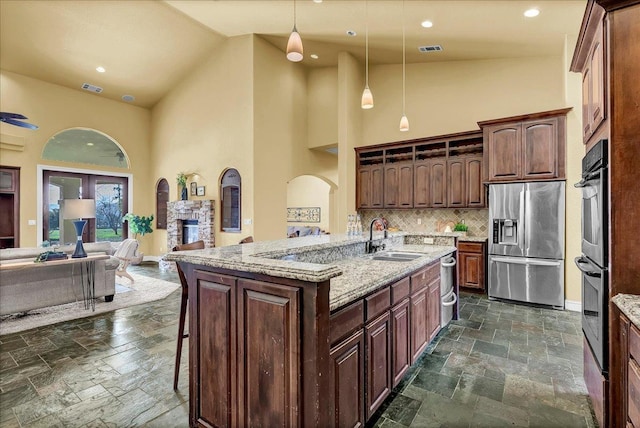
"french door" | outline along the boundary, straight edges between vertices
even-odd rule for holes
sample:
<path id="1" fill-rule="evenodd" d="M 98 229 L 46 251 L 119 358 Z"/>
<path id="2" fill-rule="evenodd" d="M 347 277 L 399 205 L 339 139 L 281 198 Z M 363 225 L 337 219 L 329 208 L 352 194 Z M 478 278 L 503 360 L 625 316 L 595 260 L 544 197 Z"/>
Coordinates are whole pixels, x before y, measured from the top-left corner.
<path id="1" fill-rule="evenodd" d="M 69 199 L 94 199 L 96 204 L 96 217 L 88 220 L 83 235 L 83 242 L 108 241 L 120 241 L 128 237 L 128 228 L 123 228 L 122 219 L 123 215 L 128 212 L 128 178 L 100 175 L 43 170 L 43 240 L 48 242 L 52 245 L 58 245 L 75 242 L 77 238 L 73 224 L 73 220 L 64 219 L 60 209 L 62 200 Z"/>

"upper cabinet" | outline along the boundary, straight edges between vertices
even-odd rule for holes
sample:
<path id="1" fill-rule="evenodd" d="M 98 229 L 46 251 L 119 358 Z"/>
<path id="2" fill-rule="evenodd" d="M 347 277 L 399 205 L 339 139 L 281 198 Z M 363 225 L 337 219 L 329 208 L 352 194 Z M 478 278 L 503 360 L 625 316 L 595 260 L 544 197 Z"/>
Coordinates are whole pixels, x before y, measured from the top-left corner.
<path id="1" fill-rule="evenodd" d="M 478 130 L 444 136 L 393 143 L 377 146 L 356 148 L 356 161 L 357 173 L 356 177 L 357 209 L 390 208 L 418 208 L 485 207 L 483 180 L 483 142 L 482 135 Z"/>
<path id="2" fill-rule="evenodd" d="M 481 122 L 478 123 L 482 129 L 485 146 L 484 161 L 487 174 L 486 181 L 493 182 L 565 179 L 566 113 L 572 109 L 564 109 Z"/>

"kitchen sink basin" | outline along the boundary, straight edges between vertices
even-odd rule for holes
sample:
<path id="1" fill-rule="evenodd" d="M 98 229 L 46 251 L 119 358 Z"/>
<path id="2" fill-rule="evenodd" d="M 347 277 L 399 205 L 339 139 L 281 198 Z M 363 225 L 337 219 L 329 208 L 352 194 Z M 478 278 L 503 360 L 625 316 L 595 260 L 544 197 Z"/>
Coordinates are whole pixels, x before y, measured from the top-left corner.
<path id="1" fill-rule="evenodd" d="M 390 252 L 375 254 L 372 258 L 372 260 L 390 261 L 401 262 L 406 262 L 422 257 L 422 254 L 410 253 L 398 252 L 394 252 L 390 251 Z"/>

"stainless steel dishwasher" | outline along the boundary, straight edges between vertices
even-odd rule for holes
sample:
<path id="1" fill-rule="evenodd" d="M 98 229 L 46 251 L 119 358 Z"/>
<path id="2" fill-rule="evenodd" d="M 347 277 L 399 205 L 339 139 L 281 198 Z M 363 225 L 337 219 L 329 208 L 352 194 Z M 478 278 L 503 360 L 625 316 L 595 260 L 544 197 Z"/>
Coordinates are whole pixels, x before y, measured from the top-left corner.
<path id="1" fill-rule="evenodd" d="M 452 320 L 453 316 L 454 305 L 456 304 L 458 298 L 453 288 L 456 262 L 454 257 L 449 256 L 441 259 L 441 328 L 443 328 Z"/>

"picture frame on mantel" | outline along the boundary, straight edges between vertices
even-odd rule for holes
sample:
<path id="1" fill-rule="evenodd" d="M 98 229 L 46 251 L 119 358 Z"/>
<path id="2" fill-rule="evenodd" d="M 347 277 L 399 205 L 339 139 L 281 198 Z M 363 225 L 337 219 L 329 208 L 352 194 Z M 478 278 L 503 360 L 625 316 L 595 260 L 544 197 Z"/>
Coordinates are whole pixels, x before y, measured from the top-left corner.
<path id="1" fill-rule="evenodd" d="M 193 197 L 194 196 L 197 194 L 197 182 L 191 182 L 190 185 L 190 193 Z"/>
<path id="2" fill-rule="evenodd" d="M 198 186 L 197 189 L 197 196 L 205 196 L 205 186 Z"/>

